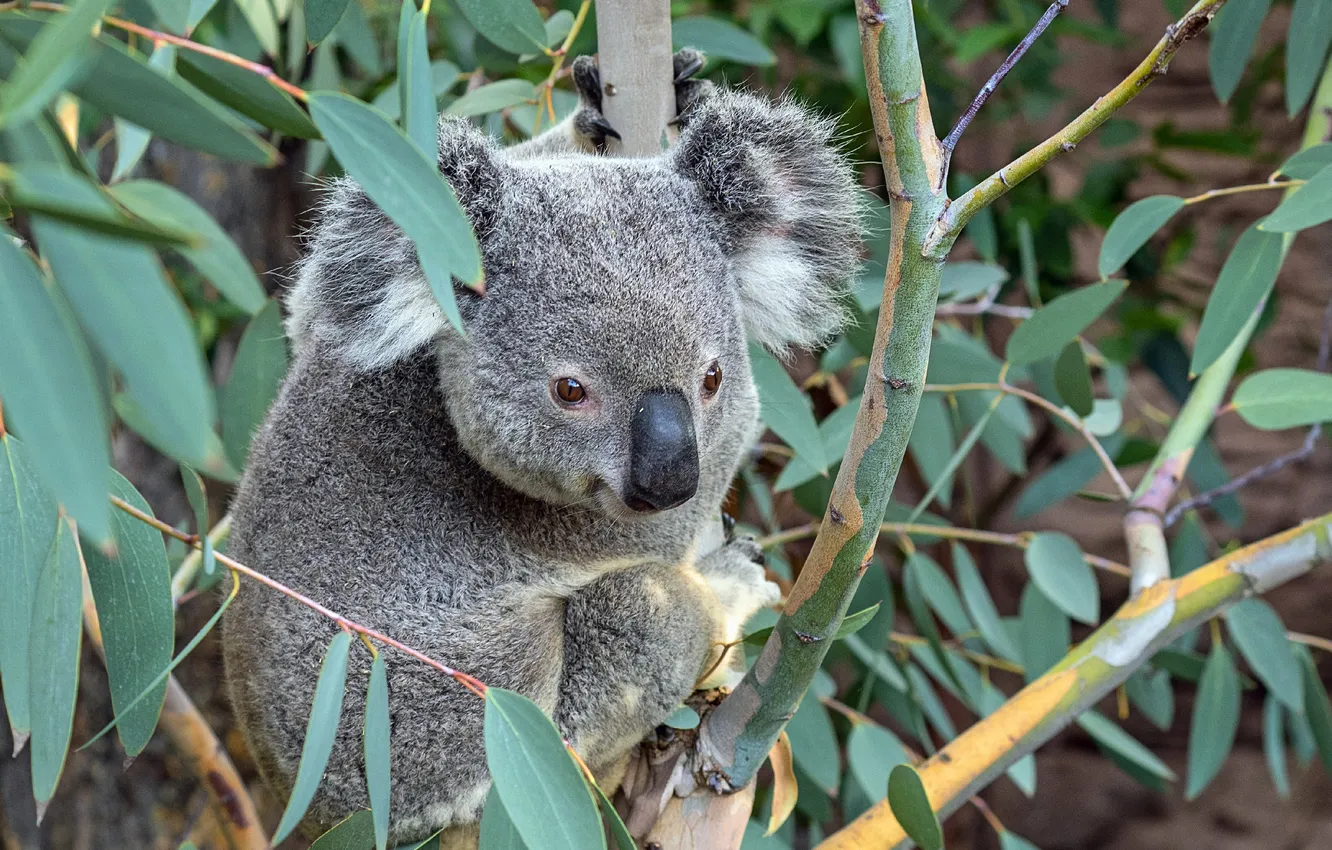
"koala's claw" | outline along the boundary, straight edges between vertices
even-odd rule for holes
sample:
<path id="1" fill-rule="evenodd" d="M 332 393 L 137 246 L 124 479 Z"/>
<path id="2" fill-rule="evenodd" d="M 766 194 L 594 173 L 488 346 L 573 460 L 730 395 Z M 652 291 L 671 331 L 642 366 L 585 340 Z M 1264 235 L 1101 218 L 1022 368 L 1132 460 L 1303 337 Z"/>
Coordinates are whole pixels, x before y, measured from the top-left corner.
<path id="1" fill-rule="evenodd" d="M 729 543 L 733 541 L 735 537 L 736 518 L 723 510 L 721 513 L 721 520 L 723 528 L 725 542 Z"/>
<path id="2" fill-rule="evenodd" d="M 605 153 L 608 138 L 619 140 L 621 136 L 603 116 L 603 88 L 599 68 L 593 56 L 584 55 L 576 58 L 571 65 L 571 76 L 580 102 L 578 111 L 574 117 L 574 131 L 599 153 Z M 690 48 L 684 48 L 674 54 L 672 61 L 677 117 L 670 123 L 674 126 L 684 126 L 692 109 L 715 89 L 711 81 L 691 79 L 702 68 L 705 60 L 703 52 Z"/>

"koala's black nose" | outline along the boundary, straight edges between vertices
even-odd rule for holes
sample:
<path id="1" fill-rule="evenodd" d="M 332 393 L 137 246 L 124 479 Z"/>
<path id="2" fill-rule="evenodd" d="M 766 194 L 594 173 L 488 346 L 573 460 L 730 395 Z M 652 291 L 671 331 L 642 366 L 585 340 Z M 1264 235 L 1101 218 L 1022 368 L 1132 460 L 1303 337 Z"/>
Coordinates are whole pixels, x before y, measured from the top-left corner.
<path id="1" fill-rule="evenodd" d="M 636 511 L 645 512 L 665 510 L 683 504 L 696 493 L 699 476 L 699 463 L 692 411 L 683 394 L 672 390 L 654 390 L 645 393 L 640 400 L 631 422 L 631 452 L 628 480 L 624 496 L 625 505 Z"/>

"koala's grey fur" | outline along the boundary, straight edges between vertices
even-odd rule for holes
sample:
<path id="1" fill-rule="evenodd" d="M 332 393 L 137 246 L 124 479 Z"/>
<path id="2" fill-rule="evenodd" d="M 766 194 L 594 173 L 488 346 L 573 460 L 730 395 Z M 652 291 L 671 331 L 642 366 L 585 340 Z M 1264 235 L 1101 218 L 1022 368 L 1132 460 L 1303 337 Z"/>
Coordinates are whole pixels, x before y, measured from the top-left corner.
<path id="1" fill-rule="evenodd" d="M 720 92 L 699 98 L 676 147 L 652 159 L 604 158 L 587 152 L 587 110 L 525 145 L 501 149 L 466 121 L 444 118 L 439 127 L 439 165 L 467 210 L 483 253 L 487 293 L 457 290 L 467 336 L 450 329 L 421 274 L 412 244 L 350 179 L 333 184 L 288 306 L 294 365 L 254 446 L 233 510 L 232 555 L 354 620 L 382 631 L 457 669 L 535 699 L 599 775 L 613 775 L 630 749 L 679 705 L 750 613 L 776 601 L 776 587 L 765 580 L 752 541 L 738 540 L 696 559 L 694 541 L 711 521 L 758 427 L 758 403 L 747 356 L 746 335 L 775 350 L 816 343 L 840 325 L 842 297 L 859 248 L 858 195 L 849 166 L 830 144 L 831 124 L 788 102 L 773 104 L 751 94 Z M 420 839 L 448 826 L 446 847 L 472 847 L 489 780 L 482 749 L 482 701 L 433 668 L 387 649 L 392 739 L 392 843 Z M 224 619 L 225 662 L 233 704 L 266 780 L 284 795 L 294 780 L 321 657 L 336 628 L 329 620 L 268 589 L 246 584 Z M 682 391 L 692 411 L 700 469 L 696 494 L 680 507 L 636 515 L 622 502 L 630 418 L 645 390 Z M 336 746 L 307 821 L 321 828 L 367 805 L 360 734 L 370 657 L 354 645 Z M 582 381 L 596 406 L 571 412 L 551 401 L 551 380 L 568 374 Z M 698 387 L 713 360 L 723 368 L 722 388 L 709 400 Z"/>

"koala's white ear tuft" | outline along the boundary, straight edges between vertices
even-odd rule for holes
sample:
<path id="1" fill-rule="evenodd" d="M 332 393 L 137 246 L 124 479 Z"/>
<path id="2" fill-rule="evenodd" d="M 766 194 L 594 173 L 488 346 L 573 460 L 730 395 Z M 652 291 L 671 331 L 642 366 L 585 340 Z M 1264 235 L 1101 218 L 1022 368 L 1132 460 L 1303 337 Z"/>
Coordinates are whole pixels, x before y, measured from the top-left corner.
<path id="1" fill-rule="evenodd" d="M 373 370 L 389 366 L 448 334 L 451 328 L 421 272 L 413 243 L 350 178 L 341 178 L 327 186 L 306 256 L 301 262 L 297 282 L 287 297 L 287 331 L 298 353 L 311 341 L 335 352 L 360 369 Z M 495 145 L 466 120 L 444 117 L 439 124 L 439 167 L 462 203 L 482 245 L 493 226 L 501 192 L 502 166 Z M 467 302 L 475 296 L 463 286 L 454 287 L 465 317 Z"/>
<path id="2" fill-rule="evenodd" d="M 687 117 L 687 127 L 669 157 L 674 169 L 694 182 L 716 220 L 720 239 L 732 262 L 748 334 L 775 353 L 791 345 L 811 348 L 838 330 L 845 320 L 844 296 L 859 259 L 861 244 L 859 193 L 850 163 L 832 143 L 834 125 L 787 99 L 776 104 L 749 93 L 721 91 L 699 102 Z"/>

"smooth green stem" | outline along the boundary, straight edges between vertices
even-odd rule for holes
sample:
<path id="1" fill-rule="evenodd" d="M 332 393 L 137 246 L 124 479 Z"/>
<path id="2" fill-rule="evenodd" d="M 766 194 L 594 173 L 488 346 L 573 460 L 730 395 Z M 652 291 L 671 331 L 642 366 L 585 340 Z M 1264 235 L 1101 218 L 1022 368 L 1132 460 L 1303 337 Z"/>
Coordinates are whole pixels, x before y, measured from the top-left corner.
<path id="1" fill-rule="evenodd" d="M 872 552 L 907 445 L 923 388 L 942 261 L 923 257 L 922 240 L 943 211 L 946 202 L 942 148 L 934 133 L 921 71 L 911 0 L 859 0 L 857 8 L 870 102 L 891 202 L 890 254 L 867 382 L 848 449 L 835 483 L 824 520 L 811 553 L 758 660 L 735 690 L 704 723 L 700 741 L 706 778 L 718 790 L 742 787 L 751 780 L 799 703 L 830 646 Z"/>

